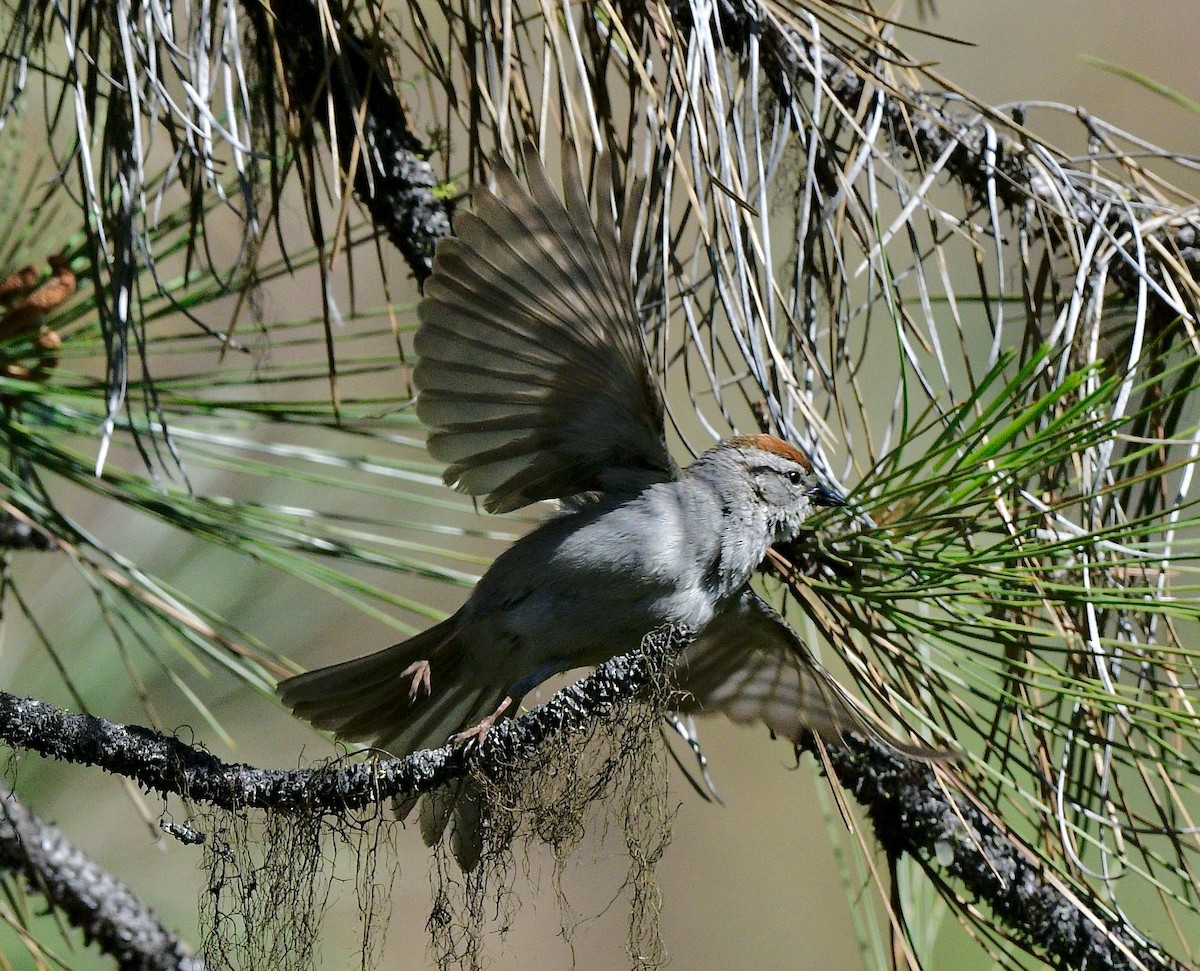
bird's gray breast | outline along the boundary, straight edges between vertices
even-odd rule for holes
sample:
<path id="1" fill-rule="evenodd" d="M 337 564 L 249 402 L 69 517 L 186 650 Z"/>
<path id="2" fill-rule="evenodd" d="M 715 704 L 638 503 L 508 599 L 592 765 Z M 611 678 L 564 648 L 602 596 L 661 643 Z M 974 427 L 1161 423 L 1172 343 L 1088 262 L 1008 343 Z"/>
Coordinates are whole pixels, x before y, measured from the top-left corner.
<path id="1" fill-rule="evenodd" d="M 608 500 L 547 522 L 501 555 L 479 584 L 467 609 L 496 632 L 516 639 L 544 658 L 570 656 L 576 664 L 595 663 L 636 648 L 646 633 L 667 623 L 699 628 L 710 622 L 720 604 L 710 584 L 721 563 L 720 531 L 715 525 L 720 513 L 720 501 L 686 493 L 678 482 L 657 483 L 631 499 Z"/>

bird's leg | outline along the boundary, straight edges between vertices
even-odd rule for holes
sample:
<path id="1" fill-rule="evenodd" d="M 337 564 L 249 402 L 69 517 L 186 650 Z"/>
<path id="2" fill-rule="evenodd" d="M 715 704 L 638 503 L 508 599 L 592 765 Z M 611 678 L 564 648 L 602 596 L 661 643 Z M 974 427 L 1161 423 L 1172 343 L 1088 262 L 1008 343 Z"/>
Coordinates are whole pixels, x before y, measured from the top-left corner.
<path id="1" fill-rule="evenodd" d="M 428 660 L 423 659 L 412 663 L 401 672 L 401 677 L 411 676 L 412 680 L 409 690 L 409 696 L 410 702 L 415 702 L 419 693 L 423 689 L 426 696 L 431 695 L 431 666 Z"/>
<path id="2" fill-rule="evenodd" d="M 505 697 L 494 712 L 482 719 L 474 726 L 451 736 L 450 743 L 455 744 L 467 743 L 476 745 L 482 742 L 497 720 L 513 703 L 513 698 Z"/>

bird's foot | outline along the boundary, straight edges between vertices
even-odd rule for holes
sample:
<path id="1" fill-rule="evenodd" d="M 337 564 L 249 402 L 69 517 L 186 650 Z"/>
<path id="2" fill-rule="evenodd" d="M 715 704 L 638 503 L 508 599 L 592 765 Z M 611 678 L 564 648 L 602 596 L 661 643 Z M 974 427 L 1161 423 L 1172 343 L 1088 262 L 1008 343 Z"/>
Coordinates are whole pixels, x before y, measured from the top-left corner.
<path id="1" fill-rule="evenodd" d="M 481 744 L 496 722 L 513 703 L 513 698 L 505 697 L 495 711 L 481 720 L 475 725 L 451 736 L 449 742 L 454 745 L 463 744 L 470 746 L 477 746 Z"/>
<path id="2" fill-rule="evenodd" d="M 401 672 L 401 676 L 411 676 L 412 680 L 409 690 L 409 696 L 410 702 L 415 702 L 422 689 L 427 697 L 431 694 L 431 666 L 428 660 L 422 659 L 411 664 Z"/>

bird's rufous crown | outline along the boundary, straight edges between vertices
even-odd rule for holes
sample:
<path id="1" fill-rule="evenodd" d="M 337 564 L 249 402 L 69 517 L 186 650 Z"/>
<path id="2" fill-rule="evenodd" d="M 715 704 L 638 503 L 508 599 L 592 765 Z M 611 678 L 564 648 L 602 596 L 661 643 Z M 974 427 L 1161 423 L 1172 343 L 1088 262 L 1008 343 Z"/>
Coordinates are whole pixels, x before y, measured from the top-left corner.
<path id="1" fill-rule="evenodd" d="M 811 462 L 805 455 L 793 446 L 779 438 L 771 435 L 761 433 L 740 436 L 730 439 L 726 444 L 736 447 L 745 448 L 754 448 L 777 455 L 802 466 L 808 471 L 812 470 Z"/>

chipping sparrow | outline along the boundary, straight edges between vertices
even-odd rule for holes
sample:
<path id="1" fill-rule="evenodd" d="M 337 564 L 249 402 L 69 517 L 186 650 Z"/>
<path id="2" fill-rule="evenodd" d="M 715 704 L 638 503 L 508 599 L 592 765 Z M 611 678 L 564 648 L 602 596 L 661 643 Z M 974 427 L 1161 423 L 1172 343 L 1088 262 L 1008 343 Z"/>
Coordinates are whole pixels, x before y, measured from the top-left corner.
<path id="1" fill-rule="evenodd" d="M 541 499 L 570 498 L 569 510 L 542 524 L 501 554 L 454 616 L 387 650 L 291 678 L 278 687 L 285 704 L 317 726 L 401 756 L 425 747 L 480 737 L 533 687 L 557 673 L 635 650 L 649 630 L 679 624 L 698 632 L 678 665 L 678 683 L 696 710 L 724 712 L 739 722 L 762 721 L 778 734 L 795 741 L 804 729 L 832 732 L 855 725 L 854 716 L 783 620 L 747 586 L 772 543 L 795 538 L 816 506 L 842 505 L 799 450 L 765 433 L 734 438 L 711 449 L 681 473 L 666 451 L 663 402 L 645 351 L 630 275 L 630 240 L 641 192 L 629 190 L 619 240 L 607 172 L 600 175 L 599 220 L 594 222 L 573 152 L 564 161 L 565 205 L 560 202 L 536 154 L 527 151 L 527 192 L 504 163 L 496 163 L 496 191 L 478 190 L 472 214 L 458 214 L 455 237 L 441 241 L 418 315 L 417 413 L 429 427 L 428 451 L 449 464 L 445 481 L 483 500 L 488 511 L 509 511 Z"/>

